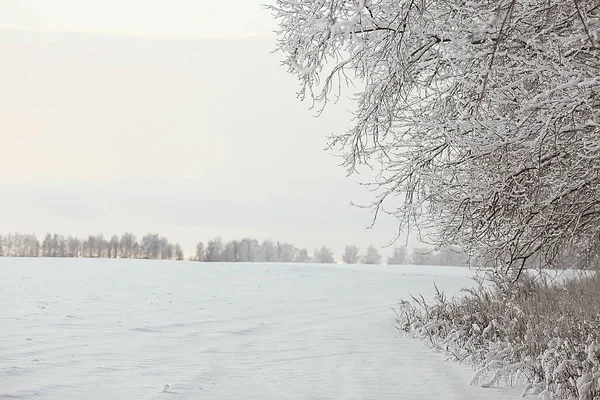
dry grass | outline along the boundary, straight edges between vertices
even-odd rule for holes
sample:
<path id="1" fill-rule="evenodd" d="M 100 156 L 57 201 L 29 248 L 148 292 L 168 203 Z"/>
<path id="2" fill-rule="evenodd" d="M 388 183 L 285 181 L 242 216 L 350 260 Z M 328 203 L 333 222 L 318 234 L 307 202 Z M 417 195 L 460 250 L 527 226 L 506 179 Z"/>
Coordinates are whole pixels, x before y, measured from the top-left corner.
<path id="1" fill-rule="evenodd" d="M 499 283 L 465 291 L 464 296 L 451 300 L 446 299 L 442 293 L 438 292 L 435 301 L 429 304 L 421 298 L 413 298 L 413 302 L 401 302 L 397 310 L 398 328 L 422 338 L 459 361 L 471 363 L 479 368 L 474 375 L 472 383 L 487 386 L 524 381 L 530 383 L 523 394 L 538 394 L 541 398 L 578 399 L 595 399 L 600 397 L 600 274 L 592 274 L 558 283 L 529 276 L 514 285 Z"/>

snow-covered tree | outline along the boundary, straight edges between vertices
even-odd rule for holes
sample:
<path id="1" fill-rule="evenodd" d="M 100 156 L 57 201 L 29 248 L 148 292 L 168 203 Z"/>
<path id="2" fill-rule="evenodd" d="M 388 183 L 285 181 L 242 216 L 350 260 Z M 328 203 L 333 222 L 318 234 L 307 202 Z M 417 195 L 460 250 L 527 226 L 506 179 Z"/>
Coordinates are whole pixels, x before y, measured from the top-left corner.
<path id="1" fill-rule="evenodd" d="M 366 163 L 380 172 L 371 184 L 377 195 L 372 205 L 375 215 L 386 211 L 399 219 L 399 232 L 409 232 L 417 223 L 435 249 L 456 244 L 466 250 L 475 264 L 499 271 L 520 270 L 537 257 L 551 265 L 565 247 L 600 248 L 600 3 L 596 0 L 513 0 L 475 1 L 319 0 L 277 0 L 270 8 L 280 25 L 277 49 L 285 54 L 284 65 L 300 79 L 300 95 L 322 108 L 352 80 L 357 89 L 354 125 L 348 132 L 334 135 L 330 145 L 344 156 L 345 166 L 353 173 Z"/>
<path id="2" fill-rule="evenodd" d="M 268 240 L 264 240 L 262 243 L 260 253 L 261 254 L 260 259 L 261 261 L 270 262 L 279 261 L 277 255 L 277 249 L 275 243 L 272 242 L 274 241 Z"/>
<path id="3" fill-rule="evenodd" d="M 49 233 L 47 233 L 42 244 L 42 256 L 45 257 L 55 257 L 55 243 L 54 243 L 52 235 Z"/>
<path id="4" fill-rule="evenodd" d="M 445 249 L 438 250 L 435 255 L 437 260 L 437 265 L 454 266 L 460 266 L 464 265 L 467 261 L 464 253 L 460 249 L 456 248 L 443 248 Z"/>
<path id="5" fill-rule="evenodd" d="M 222 238 L 218 237 L 212 240 L 207 243 L 206 254 L 206 261 L 212 262 L 221 261 L 221 252 L 223 251 L 223 247 Z"/>
<path id="6" fill-rule="evenodd" d="M 174 247 L 174 253 L 175 259 L 180 261 L 184 259 L 184 253 L 182 248 L 180 244 L 178 243 L 176 243 Z"/>
<path id="7" fill-rule="evenodd" d="M 344 263 L 349 264 L 356 264 L 359 260 L 359 248 L 354 245 L 350 245 L 345 247 L 345 250 L 342 256 L 342 259 Z"/>
<path id="8" fill-rule="evenodd" d="M 131 257 L 137 259 L 142 258 L 142 253 L 140 244 L 136 241 L 133 244 L 132 249 L 132 253 Z"/>
<path id="9" fill-rule="evenodd" d="M 109 245 L 108 252 L 108 257 L 111 258 L 116 258 L 118 257 L 119 249 L 119 239 L 117 235 L 113 235 L 111 238 Z"/>
<path id="10" fill-rule="evenodd" d="M 292 262 L 296 260 L 298 256 L 299 250 L 293 245 L 289 243 L 279 243 L 278 241 L 277 247 L 278 261 L 283 262 Z"/>
<path id="11" fill-rule="evenodd" d="M 134 245 L 137 241 L 136 236 L 131 233 L 125 232 L 127 233 L 123 233 L 119 241 L 120 257 L 124 258 L 128 258 L 133 257 L 133 253 L 134 253 L 133 249 Z"/>
<path id="12" fill-rule="evenodd" d="M 416 247 L 418 248 L 413 248 L 413 252 L 410 259 L 410 263 L 414 265 L 436 265 L 438 264 L 433 250 L 429 248 L 425 247 Z"/>
<path id="13" fill-rule="evenodd" d="M 261 247 L 257 239 L 245 238 L 240 241 L 239 252 L 239 261 L 246 262 L 253 262 L 257 261 L 258 256 L 260 252 Z"/>
<path id="14" fill-rule="evenodd" d="M 222 251 L 221 251 L 219 260 L 226 262 L 240 262 L 240 242 L 236 240 L 233 240 L 226 243 Z"/>
<path id="15" fill-rule="evenodd" d="M 311 258 L 309 255 L 308 250 L 303 248 L 299 250 L 297 255 L 294 261 L 300 263 L 304 263 L 311 262 Z"/>
<path id="16" fill-rule="evenodd" d="M 364 264 L 381 264 L 382 258 L 382 257 L 378 250 L 373 246 L 369 246 L 367 250 L 367 252 L 363 260 Z"/>
<path id="17" fill-rule="evenodd" d="M 160 257 L 161 259 L 170 260 L 174 258 L 175 256 L 175 247 L 173 244 L 169 243 L 167 239 L 165 238 L 161 238 L 161 253 Z"/>
<path id="18" fill-rule="evenodd" d="M 333 256 L 333 252 L 328 248 L 326 246 L 322 246 L 320 249 L 316 250 L 315 249 L 313 261 L 317 263 L 334 263 L 335 261 Z"/>
<path id="19" fill-rule="evenodd" d="M 204 261 L 205 259 L 205 255 L 204 246 L 203 242 L 198 242 L 197 246 L 196 244 L 195 261 Z"/>
<path id="20" fill-rule="evenodd" d="M 158 257 L 161 253 L 159 234 L 145 234 L 142 238 L 140 245 L 140 250 L 143 258 L 148 259 L 158 259 Z"/>
<path id="21" fill-rule="evenodd" d="M 68 236 L 66 240 L 67 253 L 67 257 L 80 257 L 81 255 L 81 247 L 82 245 L 80 240 L 74 237 L 70 236 Z"/>
<path id="22" fill-rule="evenodd" d="M 399 247 L 395 247 L 392 256 L 387 258 L 387 264 L 392 265 L 402 265 L 407 263 L 407 255 L 406 246 L 403 246 Z"/>

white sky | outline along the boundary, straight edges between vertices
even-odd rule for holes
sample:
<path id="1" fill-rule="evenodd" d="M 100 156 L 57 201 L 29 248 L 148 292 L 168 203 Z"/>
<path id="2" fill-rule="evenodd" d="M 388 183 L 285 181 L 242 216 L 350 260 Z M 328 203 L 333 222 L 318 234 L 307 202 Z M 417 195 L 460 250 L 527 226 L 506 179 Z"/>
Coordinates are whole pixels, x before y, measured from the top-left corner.
<path id="1" fill-rule="evenodd" d="M 326 243 L 340 255 L 345 244 L 384 246 L 394 235 L 395 221 L 383 221 L 373 230 L 363 229 L 370 221 L 369 211 L 349 207 L 350 200 L 362 202 L 371 196 L 338 166 L 339 160 L 324 151 L 328 134 L 342 131 L 349 125 L 351 102 L 344 101 L 316 120 L 308 106 L 295 98 L 296 82 L 279 64 L 280 55 L 273 53 L 275 23 L 259 1 L 239 0 L 225 2 L 190 0 L 0 0 L 0 217 L 2 233 L 14 231 L 43 233 L 47 231 L 81 235 L 90 233 L 157 232 L 181 243 L 189 254 L 197 241 L 220 235 L 226 240 L 248 236 L 286 241 L 311 249 Z"/>
<path id="2" fill-rule="evenodd" d="M 202 0 L 24 0 L 0 0 L 0 25 L 34 29 L 108 33 L 124 35 L 138 35 L 156 37 L 171 37 L 190 38 L 224 36 L 240 36 L 252 34 L 269 34 L 276 28 L 276 23 L 261 5 L 269 1 L 242 0 L 212 1 Z"/>

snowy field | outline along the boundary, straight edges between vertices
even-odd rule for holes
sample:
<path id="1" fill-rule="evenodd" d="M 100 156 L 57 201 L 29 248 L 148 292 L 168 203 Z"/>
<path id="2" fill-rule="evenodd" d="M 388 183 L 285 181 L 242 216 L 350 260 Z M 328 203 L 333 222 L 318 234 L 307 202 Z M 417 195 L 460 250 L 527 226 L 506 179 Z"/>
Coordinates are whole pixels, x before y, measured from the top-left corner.
<path id="1" fill-rule="evenodd" d="M 378 399 L 386 400 L 399 399 L 514 399 L 518 397 L 515 389 L 484 389 L 466 385 L 471 373 L 470 368 L 443 360 L 442 354 L 430 352 L 422 343 L 397 334 L 393 326 L 393 307 L 398 299 L 417 293 L 431 294 L 434 283 L 451 295 L 471 283 L 467 269 L 444 267 L 417 267 L 219 264 L 126 260 L 57 259 L 0 259 L 0 398 L 23 399 Z M 159 393 L 165 384 L 170 385 L 167 393 Z"/>

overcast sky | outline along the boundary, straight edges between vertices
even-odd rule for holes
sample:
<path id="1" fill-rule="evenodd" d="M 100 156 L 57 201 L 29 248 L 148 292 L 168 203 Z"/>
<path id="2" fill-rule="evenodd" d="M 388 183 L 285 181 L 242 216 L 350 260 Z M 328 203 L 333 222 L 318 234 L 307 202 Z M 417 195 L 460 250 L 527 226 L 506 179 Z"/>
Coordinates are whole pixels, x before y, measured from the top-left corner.
<path id="1" fill-rule="evenodd" d="M 273 54 L 275 23 L 257 0 L 232 0 L 225 2 L 198 0 L 0 0 L 0 226 L 3 232 L 56 232 L 79 235 L 91 233 L 157 232 L 181 243 L 189 254 L 197 241 L 219 236 L 226 240 L 247 236 L 286 241 L 311 249 L 326 243 L 340 256 L 345 244 L 385 246 L 396 230 L 394 220 L 384 220 L 373 230 L 363 229 L 370 221 L 370 211 L 350 207 L 350 201 L 364 202 L 371 196 L 338 166 L 340 160 L 324 151 L 329 133 L 342 132 L 350 123 L 351 102 L 347 99 L 315 119 L 307 104 L 296 99 L 297 81 L 279 65 L 280 54 Z"/>

